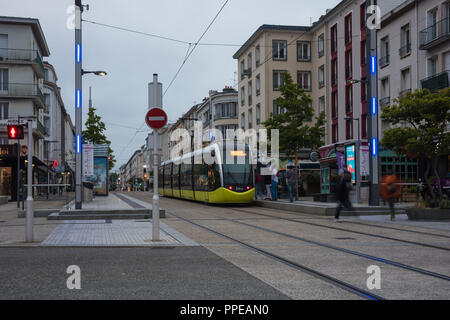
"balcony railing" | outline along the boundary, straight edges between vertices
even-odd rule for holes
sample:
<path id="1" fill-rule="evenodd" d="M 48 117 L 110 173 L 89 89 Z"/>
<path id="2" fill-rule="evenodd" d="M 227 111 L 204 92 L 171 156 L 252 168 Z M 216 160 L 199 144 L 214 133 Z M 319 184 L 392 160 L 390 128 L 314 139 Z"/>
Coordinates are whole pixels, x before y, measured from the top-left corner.
<path id="1" fill-rule="evenodd" d="M 381 58 L 380 59 L 380 68 L 382 68 L 388 65 L 389 65 L 390 61 L 390 56 L 388 55 L 386 56 L 385 56 Z"/>
<path id="2" fill-rule="evenodd" d="M 386 98 L 381 98 L 380 101 L 380 106 L 383 107 L 390 105 L 390 99 L 391 101 L 390 97 L 384 97 Z"/>
<path id="3" fill-rule="evenodd" d="M 44 137 L 45 136 L 47 135 L 47 131 L 45 127 L 38 119 L 37 122 L 37 131 L 41 133 Z"/>
<path id="4" fill-rule="evenodd" d="M 411 53 L 411 43 L 407 43 L 407 44 L 399 49 L 399 54 L 401 58 L 403 58 L 407 56 Z"/>
<path id="5" fill-rule="evenodd" d="M 45 104 L 45 98 L 42 92 L 36 84 L 25 84 L 9 83 L 5 83 L 0 88 L 0 97 L 13 98 L 31 98 L 42 108 Z"/>
<path id="6" fill-rule="evenodd" d="M 399 92 L 399 97 L 405 97 L 407 94 L 412 92 L 412 89 L 406 89 Z"/>
<path id="7" fill-rule="evenodd" d="M 449 87 L 449 81 L 450 71 L 445 71 L 441 73 L 431 77 L 424 79 L 421 81 L 422 87 L 422 89 L 427 89 L 431 91 L 432 92 L 439 90 L 444 89 Z"/>
<path id="8" fill-rule="evenodd" d="M 425 29 L 420 32 L 419 37 L 420 49 L 425 50 L 432 48 L 432 47 L 441 43 L 449 39 L 450 37 L 450 17 L 448 17 Z"/>
<path id="9" fill-rule="evenodd" d="M 44 73 L 44 68 L 41 56 L 37 50 L 16 49 L 12 49 L 0 48 L 0 62 L 8 62 L 12 63 L 17 62 L 30 62 L 38 65 L 38 70 L 41 75 L 45 74 Z"/>

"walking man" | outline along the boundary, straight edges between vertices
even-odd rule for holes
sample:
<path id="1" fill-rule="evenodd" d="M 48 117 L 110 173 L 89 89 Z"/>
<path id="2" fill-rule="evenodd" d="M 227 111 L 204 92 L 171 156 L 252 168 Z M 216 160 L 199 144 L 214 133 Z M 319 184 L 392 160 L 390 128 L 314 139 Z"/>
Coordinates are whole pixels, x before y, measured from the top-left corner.
<path id="1" fill-rule="evenodd" d="M 289 167 L 287 171 L 288 188 L 290 201 L 292 203 L 294 200 L 295 195 L 296 179 L 296 174 L 295 169 L 294 171 L 292 167 Z"/>
<path id="2" fill-rule="evenodd" d="M 382 179 L 382 183 L 380 187 L 380 192 L 381 196 L 384 200 L 388 202 L 390 210 L 391 217 L 391 221 L 395 221 L 395 210 L 394 203 L 395 199 L 399 198 L 400 196 L 400 191 L 397 182 L 397 177 L 393 174 Z"/>
<path id="3" fill-rule="evenodd" d="M 272 199 L 273 201 L 277 201 L 278 199 L 278 171 L 277 169 L 273 169 L 272 176 Z"/>
<path id="4" fill-rule="evenodd" d="M 336 194 L 338 202 L 335 212 L 334 222 L 339 222 L 340 214 L 343 207 L 351 211 L 352 207 L 349 197 L 349 192 L 353 189 L 351 180 L 352 176 L 348 169 L 344 169 L 344 172 L 339 176 L 338 181 L 336 187 Z"/>

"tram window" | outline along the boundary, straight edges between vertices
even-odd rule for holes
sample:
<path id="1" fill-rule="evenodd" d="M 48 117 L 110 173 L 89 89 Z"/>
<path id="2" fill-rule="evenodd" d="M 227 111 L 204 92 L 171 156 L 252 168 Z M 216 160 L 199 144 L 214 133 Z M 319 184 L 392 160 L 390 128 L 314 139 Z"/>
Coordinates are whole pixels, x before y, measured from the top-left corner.
<path id="1" fill-rule="evenodd" d="M 208 165 L 208 187 L 209 191 L 213 191 L 216 190 L 221 187 L 220 174 L 219 168 L 217 164 L 213 165 Z"/>
<path id="2" fill-rule="evenodd" d="M 180 183 L 179 176 L 180 165 L 175 165 L 174 163 L 173 168 L 173 187 L 174 189 L 178 189 L 180 187 Z"/>
<path id="3" fill-rule="evenodd" d="M 164 170 L 164 184 L 165 188 L 170 189 L 172 187 L 171 184 L 171 170 L 172 164 L 166 164 Z"/>
<path id="4" fill-rule="evenodd" d="M 158 174 L 158 186 L 159 188 L 163 188 L 164 184 L 164 167 L 160 166 L 162 167 L 159 167 Z"/>
<path id="5" fill-rule="evenodd" d="M 194 187 L 196 191 L 208 191 L 208 165 L 204 164 L 195 164 L 194 167 Z"/>
<path id="6" fill-rule="evenodd" d="M 180 178 L 181 184 L 181 188 L 187 190 L 192 190 L 192 164 L 182 164 L 181 167 Z"/>

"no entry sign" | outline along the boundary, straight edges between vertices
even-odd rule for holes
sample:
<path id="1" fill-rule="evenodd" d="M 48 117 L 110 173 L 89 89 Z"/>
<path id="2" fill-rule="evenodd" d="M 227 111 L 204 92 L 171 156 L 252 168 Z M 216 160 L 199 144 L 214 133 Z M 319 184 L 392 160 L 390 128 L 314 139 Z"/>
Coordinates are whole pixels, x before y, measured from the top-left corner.
<path id="1" fill-rule="evenodd" d="M 167 114 L 160 108 L 152 108 L 152 109 L 148 111 L 146 115 L 146 119 L 145 119 L 148 126 L 153 129 L 160 129 L 164 127 L 167 123 Z"/>

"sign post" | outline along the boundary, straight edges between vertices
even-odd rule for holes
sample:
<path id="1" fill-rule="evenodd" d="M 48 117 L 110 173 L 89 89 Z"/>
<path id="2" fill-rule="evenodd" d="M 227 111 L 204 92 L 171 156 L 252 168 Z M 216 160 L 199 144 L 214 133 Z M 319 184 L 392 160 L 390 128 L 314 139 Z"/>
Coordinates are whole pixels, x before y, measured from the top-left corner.
<path id="1" fill-rule="evenodd" d="M 32 121 L 28 119 L 28 157 L 27 180 L 27 198 L 26 203 L 27 201 L 26 220 L 26 242 L 28 243 L 33 242 L 33 236 L 34 214 L 34 203 L 32 191 L 33 179 L 32 180 L 33 174 L 33 170 L 32 166 L 33 158 L 33 154 Z"/>
<path id="2" fill-rule="evenodd" d="M 160 225 L 159 220 L 160 216 L 159 203 L 158 178 L 159 164 L 157 153 L 158 147 L 158 131 L 156 130 L 163 128 L 167 123 L 167 115 L 161 108 L 155 107 L 147 112 L 145 119 L 148 126 L 153 129 L 154 146 L 153 153 L 153 178 L 154 186 L 153 190 L 152 209 L 152 241 L 160 241 Z M 155 91 L 153 95 L 154 102 L 156 102 L 157 94 L 157 86 L 155 85 L 153 89 Z M 158 83 L 156 74 L 154 74 L 154 83 L 157 84 Z"/>

